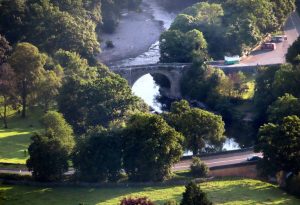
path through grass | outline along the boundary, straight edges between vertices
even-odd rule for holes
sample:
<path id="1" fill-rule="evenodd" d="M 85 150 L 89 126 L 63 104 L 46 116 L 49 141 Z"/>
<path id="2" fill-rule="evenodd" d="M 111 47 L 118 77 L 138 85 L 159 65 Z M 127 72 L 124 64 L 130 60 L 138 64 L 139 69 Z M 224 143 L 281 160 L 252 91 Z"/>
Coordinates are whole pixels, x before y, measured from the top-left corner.
<path id="1" fill-rule="evenodd" d="M 103 189 L 89 188 L 44 188 L 20 186 L 0 186 L 0 204 L 15 205 L 37 205 L 41 204 L 46 205 L 76 205 L 80 204 L 91 205 L 118 205 L 120 200 L 126 196 L 149 196 L 157 205 L 162 205 L 166 200 L 173 199 L 180 201 L 183 192 L 185 188 L 183 186 L 167 187 L 155 187 L 133 188 L 107 188 Z M 293 197 L 283 192 L 276 186 L 256 180 L 244 179 L 225 179 L 222 180 L 200 184 L 204 191 L 208 193 L 209 198 L 216 204 L 229 205 L 252 205 L 256 204 L 273 205 L 300 205 L 300 200 Z"/>

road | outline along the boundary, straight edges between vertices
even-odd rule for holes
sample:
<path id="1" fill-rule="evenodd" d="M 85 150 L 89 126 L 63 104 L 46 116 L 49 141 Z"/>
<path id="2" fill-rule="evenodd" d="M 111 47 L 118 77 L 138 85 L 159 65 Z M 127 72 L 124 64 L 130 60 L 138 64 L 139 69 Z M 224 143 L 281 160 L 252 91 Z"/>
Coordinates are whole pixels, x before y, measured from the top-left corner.
<path id="1" fill-rule="evenodd" d="M 215 156 L 201 157 L 201 158 L 208 167 L 215 167 L 219 166 L 235 164 L 243 162 L 246 162 L 246 159 L 254 155 L 262 156 L 262 154 L 257 154 L 252 151 L 243 151 L 245 152 L 232 153 L 216 155 Z M 17 169 L 7 168 L 0 168 L 0 173 L 6 173 L 24 175 L 29 175 L 32 174 L 28 171 L 24 169 L 23 170 Z M 189 169 L 192 161 L 191 159 L 187 160 L 183 160 L 178 163 L 173 167 L 173 171 L 176 171 L 185 170 Z M 66 174 L 69 175 L 74 173 L 74 169 L 70 169 Z"/>
<path id="2" fill-rule="evenodd" d="M 287 37 L 287 40 L 281 43 L 277 43 L 276 46 L 276 50 L 272 51 L 254 50 L 250 55 L 245 58 L 238 64 L 227 66 L 226 67 L 252 66 L 259 65 L 263 65 L 282 64 L 286 62 L 285 57 L 286 54 L 288 49 L 298 37 L 300 34 L 300 19 L 299 15 L 295 12 L 291 14 L 291 15 L 288 19 L 284 27 L 284 32 Z"/>
<path id="3" fill-rule="evenodd" d="M 210 168 L 219 166 L 237 164 L 242 162 L 246 162 L 246 159 L 254 155 L 258 155 L 258 156 L 262 157 L 262 154 L 260 153 L 255 153 L 252 151 L 246 151 L 244 152 L 234 153 L 218 155 L 206 157 L 201 157 L 201 160 Z M 178 163 L 173 167 L 173 171 L 178 171 L 185 170 L 189 169 L 192 162 L 192 160 L 190 159 L 188 160 L 183 160 Z"/>

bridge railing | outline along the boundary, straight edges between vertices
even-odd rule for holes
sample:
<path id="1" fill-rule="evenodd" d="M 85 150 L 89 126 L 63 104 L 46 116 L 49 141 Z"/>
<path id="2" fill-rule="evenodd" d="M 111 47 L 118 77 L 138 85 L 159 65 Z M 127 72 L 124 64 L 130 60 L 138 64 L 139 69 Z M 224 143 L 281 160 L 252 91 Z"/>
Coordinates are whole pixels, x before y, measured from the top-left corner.
<path id="1" fill-rule="evenodd" d="M 149 67 L 147 68 L 162 67 L 175 67 L 190 66 L 193 64 L 191 63 L 158 63 L 154 64 L 147 64 L 139 65 L 123 66 L 111 66 L 110 69 L 114 71 L 130 69 L 142 68 Z"/>

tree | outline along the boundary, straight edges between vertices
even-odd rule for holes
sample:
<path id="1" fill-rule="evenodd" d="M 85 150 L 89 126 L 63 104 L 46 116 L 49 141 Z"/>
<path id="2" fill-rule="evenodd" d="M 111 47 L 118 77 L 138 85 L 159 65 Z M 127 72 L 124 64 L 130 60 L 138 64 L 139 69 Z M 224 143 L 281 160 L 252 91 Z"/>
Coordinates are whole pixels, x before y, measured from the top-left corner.
<path id="1" fill-rule="evenodd" d="M 0 35 L 0 66 L 7 61 L 9 55 L 12 49 L 10 45 L 9 44 L 9 43 L 4 36 Z"/>
<path id="2" fill-rule="evenodd" d="M 88 1 L 76 0 L 68 1 L 46 0 L 43 1 L 39 0 L 35 1 L 31 0 L 26 1 L 24 0 L 4 0 L 1 2 L 0 13 L 0 32 L 8 36 L 10 41 L 14 44 L 21 41 L 29 42 L 37 46 L 41 50 L 50 54 L 54 54 L 60 48 L 80 53 L 82 55 L 90 59 L 100 51 L 100 47 L 95 30 L 96 28 L 96 24 L 100 24 L 101 20 L 100 7 L 100 3 L 98 0 Z M 90 10 L 84 6 L 95 6 Z M 97 11 L 93 10 L 95 9 L 100 9 Z"/>
<path id="3" fill-rule="evenodd" d="M 4 128 L 8 128 L 7 118 L 8 114 L 8 111 L 9 107 L 15 107 L 16 105 L 16 76 L 9 64 L 5 63 L 1 65 L 0 66 L 0 107 L 1 105 L 0 112 L 0 116 L 3 121 L 4 127 Z"/>
<path id="4" fill-rule="evenodd" d="M 37 92 L 38 97 L 38 101 L 43 105 L 44 109 L 45 113 L 46 112 L 49 110 L 49 106 L 52 104 L 53 104 L 54 99 L 59 95 L 59 89 L 62 85 L 62 76 L 60 76 L 60 70 L 48 70 L 44 72 L 44 74 L 39 83 Z"/>
<path id="5" fill-rule="evenodd" d="M 295 6 L 295 0 L 269 0 L 274 3 L 273 9 L 274 13 L 275 16 L 279 25 L 279 26 L 283 26 L 286 21 L 288 16 L 294 11 L 296 7 Z"/>
<path id="6" fill-rule="evenodd" d="M 119 131 L 115 130 L 110 130 L 99 127 L 97 127 L 88 131 L 81 139 L 77 144 L 73 156 L 73 161 L 74 167 L 76 171 L 76 175 L 81 179 L 94 182 L 101 181 L 116 181 L 120 174 L 121 167 L 122 153 L 121 140 Z"/>
<path id="7" fill-rule="evenodd" d="M 59 97 L 58 98 L 58 104 L 59 110 L 63 113 L 67 120 L 73 127 L 76 133 L 81 134 L 87 131 L 89 127 L 92 127 L 100 125 L 107 127 L 110 121 L 120 119 L 124 119 L 129 113 L 141 110 L 145 110 L 147 109 L 144 103 L 137 97 L 132 94 L 131 90 L 126 81 L 126 80 L 111 72 L 105 67 L 97 66 L 97 72 L 94 72 L 94 68 L 88 67 L 90 66 L 85 67 L 84 62 L 80 61 L 76 56 L 71 55 L 71 61 L 65 64 L 69 66 L 67 73 L 68 72 L 74 72 L 73 66 L 74 68 L 83 66 L 83 69 L 78 68 L 79 72 L 78 76 L 76 73 L 72 74 L 65 79 L 66 81 L 61 88 Z M 76 57 L 74 63 L 72 57 Z"/>
<path id="8" fill-rule="evenodd" d="M 22 117 L 24 118 L 26 115 L 27 100 L 29 95 L 31 94 L 39 83 L 43 75 L 44 70 L 43 66 L 45 65 L 46 61 L 46 56 L 40 53 L 39 52 L 38 48 L 28 43 L 19 43 L 10 57 L 9 62 L 13 69 L 16 74 L 17 80 L 18 89 L 18 93 L 21 98 L 22 102 Z"/>
<path id="9" fill-rule="evenodd" d="M 193 60 L 198 61 L 204 61 L 207 57 L 206 51 L 207 47 L 207 44 L 202 33 L 197 30 L 192 30 L 186 33 L 182 33 L 181 31 L 175 30 L 171 30 L 163 33 L 160 37 L 160 52 L 161 54 L 160 61 L 165 62 L 192 62 Z"/>
<path id="10" fill-rule="evenodd" d="M 190 182 L 187 186 L 186 184 L 186 189 L 184 193 L 183 192 L 183 197 L 181 202 L 180 205 L 212 205 L 212 202 L 209 201 L 206 195 L 195 182 Z"/>
<path id="11" fill-rule="evenodd" d="M 288 172 L 292 172 L 296 175 L 300 170 L 299 154 L 300 146 L 300 121 L 299 117 L 295 116 L 289 116 L 284 118 L 282 122 L 278 124 L 274 124 L 270 123 L 263 125 L 260 129 L 258 134 L 259 138 L 258 145 L 254 148 L 258 152 L 263 152 L 263 160 L 262 162 L 266 172 L 271 175 L 281 171 Z"/>
<path id="12" fill-rule="evenodd" d="M 31 139 L 32 141 L 28 149 L 30 157 L 27 161 L 26 164 L 28 168 L 32 173 L 34 178 L 39 181 L 52 181 L 61 180 L 63 175 L 68 169 L 68 162 L 70 154 L 74 146 L 73 130 L 65 121 L 63 117 L 60 113 L 54 112 L 50 112 L 45 114 L 42 121 L 45 129 L 45 131 L 41 133 L 35 133 Z"/>
<path id="13" fill-rule="evenodd" d="M 295 96 L 288 94 L 283 95 L 285 96 L 280 97 L 273 103 L 269 106 L 268 111 L 268 121 L 273 123 L 277 123 L 282 122 L 283 118 L 288 116 L 295 115 L 300 116 L 300 103 L 299 99 L 294 97 Z"/>
<path id="14" fill-rule="evenodd" d="M 169 126 L 160 116 L 151 114 L 141 114 L 134 114 L 129 120 L 123 134 L 123 152 L 124 168 L 130 180 L 135 181 L 162 181 L 168 178 L 171 173 L 171 168 L 174 163 L 178 162 L 183 153 L 182 148 L 183 139 L 182 135 Z"/>
<path id="15" fill-rule="evenodd" d="M 300 37 L 298 37 L 296 41 L 288 48 L 288 53 L 287 51 L 286 58 L 287 62 L 288 62 L 295 65 L 295 64 L 299 64 L 300 62 Z"/>
<path id="16" fill-rule="evenodd" d="M 44 128 L 46 133 L 50 134 L 53 138 L 55 138 L 59 139 L 62 144 L 67 148 L 69 154 L 70 154 L 75 144 L 74 139 L 74 135 L 72 127 L 67 123 L 62 114 L 54 111 L 49 111 L 43 116 L 42 120 L 42 124 Z"/>
<path id="17" fill-rule="evenodd" d="M 225 139 L 224 134 L 225 130 L 224 126 L 225 126 L 221 116 L 216 115 L 207 111 L 196 108 L 190 108 L 185 105 L 189 104 L 183 100 L 178 103 L 172 104 L 170 113 L 166 114 L 166 119 L 178 132 L 182 133 L 185 137 L 185 147 L 190 150 L 192 150 L 194 155 L 196 155 L 204 151 L 206 147 L 210 146 L 214 146 L 218 147 L 223 143 Z M 183 112 L 177 112 L 183 109 L 182 107 L 186 107 Z"/>

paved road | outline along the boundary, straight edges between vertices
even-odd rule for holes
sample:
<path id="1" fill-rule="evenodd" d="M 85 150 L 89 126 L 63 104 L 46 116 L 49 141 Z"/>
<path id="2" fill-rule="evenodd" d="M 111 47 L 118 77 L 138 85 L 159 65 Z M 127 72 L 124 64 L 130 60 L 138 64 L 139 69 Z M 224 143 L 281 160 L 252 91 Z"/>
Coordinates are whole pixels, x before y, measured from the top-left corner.
<path id="1" fill-rule="evenodd" d="M 242 62 L 238 65 L 258 65 L 256 64 L 262 65 L 277 64 L 281 64 L 286 62 L 285 57 L 286 54 L 288 49 L 298 37 L 300 33 L 300 19 L 298 14 L 296 13 L 292 13 L 290 17 L 288 19 L 284 27 L 284 32 L 287 37 L 288 40 L 285 41 L 281 43 L 277 43 L 276 46 L 276 50 L 272 51 L 265 51 L 259 50 L 252 52 L 250 56 L 241 61 Z"/>
<path id="2" fill-rule="evenodd" d="M 219 166 L 235 164 L 243 162 L 246 162 L 246 159 L 254 155 L 257 155 L 262 157 L 262 155 L 260 152 L 259 154 L 255 153 L 252 151 L 247 151 L 243 152 L 236 153 L 217 155 L 218 156 L 202 157 L 201 160 L 209 167 L 215 167 Z M 189 169 L 191 164 L 192 160 L 188 159 L 190 160 L 184 160 L 176 164 L 173 168 L 174 171 L 186 170 Z"/>
<path id="3" fill-rule="evenodd" d="M 205 162 L 208 167 L 214 167 L 218 166 L 235 164 L 243 162 L 245 162 L 248 156 L 249 157 L 255 155 L 262 156 L 262 154 L 257 154 L 252 151 L 243 151 L 245 152 L 234 153 L 224 154 L 206 157 L 202 157 L 201 159 Z M 191 160 L 182 160 L 173 167 L 173 171 L 176 171 L 185 170 L 189 169 L 191 162 Z M 31 174 L 28 170 L 10 169 L 0 168 L 0 173 L 7 173 L 25 175 L 29 175 Z M 75 170 L 71 170 L 66 173 L 68 175 L 73 174 Z"/>

